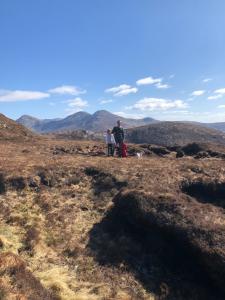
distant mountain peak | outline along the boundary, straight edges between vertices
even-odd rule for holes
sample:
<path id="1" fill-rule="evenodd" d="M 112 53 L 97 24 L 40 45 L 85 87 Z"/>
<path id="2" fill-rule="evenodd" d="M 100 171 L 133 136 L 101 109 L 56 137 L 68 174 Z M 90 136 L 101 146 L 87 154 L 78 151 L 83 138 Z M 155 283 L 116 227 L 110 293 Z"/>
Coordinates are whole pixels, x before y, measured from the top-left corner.
<path id="1" fill-rule="evenodd" d="M 67 116 L 68 117 L 79 115 L 91 115 L 87 112 L 83 111 L 79 111 L 77 112 L 76 112 L 72 114 Z"/>
<path id="2" fill-rule="evenodd" d="M 39 120 L 39 119 L 30 115 L 27 115 L 25 114 L 23 115 L 16 121 L 26 119 Z"/>
<path id="3" fill-rule="evenodd" d="M 144 125 L 151 123 L 158 122 L 158 121 L 151 118 L 139 119 L 130 119 L 118 116 L 106 110 L 99 110 L 92 114 L 91 114 L 84 111 L 80 111 L 66 117 L 67 118 L 56 120 L 57 119 L 51 120 L 41 120 L 34 118 L 30 116 L 26 117 L 23 116 L 16 121 L 31 129 L 40 133 L 61 131 L 74 130 L 80 129 L 98 132 L 101 132 L 113 127 L 116 123 L 118 119 L 121 119 L 123 123 L 123 127 L 128 128 Z"/>
<path id="4" fill-rule="evenodd" d="M 93 112 L 93 116 L 96 115 L 114 115 L 112 113 L 106 110 L 100 110 L 96 111 L 94 114 Z"/>

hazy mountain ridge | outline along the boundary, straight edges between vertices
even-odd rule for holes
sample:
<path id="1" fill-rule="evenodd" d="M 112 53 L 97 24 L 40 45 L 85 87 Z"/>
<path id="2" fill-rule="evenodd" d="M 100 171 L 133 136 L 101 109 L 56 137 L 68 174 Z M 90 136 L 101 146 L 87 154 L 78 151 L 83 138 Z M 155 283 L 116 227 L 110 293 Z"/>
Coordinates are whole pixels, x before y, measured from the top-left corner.
<path id="1" fill-rule="evenodd" d="M 221 122 L 207 123 L 203 122 L 191 121 L 179 121 L 179 122 L 192 124 L 196 125 L 200 125 L 205 127 L 214 129 L 219 130 L 223 132 L 225 132 L 225 122 Z"/>
<path id="2" fill-rule="evenodd" d="M 46 120 L 42 120 L 29 116 L 25 115 L 20 117 L 16 122 L 23 125 L 28 128 L 40 133 L 44 133 L 57 131 L 72 130 L 83 129 L 81 130 L 99 131 L 103 131 L 113 127 L 119 118 L 122 122 L 124 127 L 127 128 L 140 126 L 158 122 L 158 121 L 152 118 L 135 119 L 125 118 L 111 113 L 105 110 L 95 111 L 94 115 L 86 112 L 78 112 L 67 117 L 62 119 Z"/>
<path id="3" fill-rule="evenodd" d="M 215 123 L 204 123 L 204 127 L 205 126 L 209 128 L 212 128 L 225 132 L 225 122 L 219 122 Z"/>
<path id="4" fill-rule="evenodd" d="M 130 128 L 142 126 L 155 123 L 161 122 L 149 117 L 148 118 L 138 119 L 125 118 L 111 113 L 105 110 L 101 110 L 97 111 L 93 114 L 81 111 L 68 116 L 62 119 L 59 118 L 55 119 L 39 119 L 32 116 L 26 115 L 21 116 L 16 122 L 23 125 L 27 128 L 35 132 L 40 133 L 47 133 L 59 131 L 86 130 L 100 132 L 113 127 L 119 118 L 122 122 L 124 128 Z M 219 130 L 225 132 L 225 122 L 211 123 L 206 123 L 186 121 L 180 121 L 176 123 L 183 123 L 203 126 L 209 128 Z"/>
<path id="5" fill-rule="evenodd" d="M 23 115 L 18 119 L 16 121 L 17 123 L 22 125 L 31 130 L 37 132 L 42 132 L 43 128 L 46 128 L 44 127 L 48 125 L 47 124 L 56 122 L 62 119 L 59 118 L 55 119 L 39 119 L 29 115 Z"/>

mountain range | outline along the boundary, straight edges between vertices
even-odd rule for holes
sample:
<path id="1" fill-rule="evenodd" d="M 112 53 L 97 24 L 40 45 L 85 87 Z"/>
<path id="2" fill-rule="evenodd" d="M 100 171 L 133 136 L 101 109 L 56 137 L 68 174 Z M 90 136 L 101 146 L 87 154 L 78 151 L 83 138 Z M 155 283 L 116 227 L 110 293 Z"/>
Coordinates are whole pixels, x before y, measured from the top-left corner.
<path id="1" fill-rule="evenodd" d="M 225 122 L 218 122 L 216 123 L 203 123 L 203 125 L 207 127 L 212 128 L 225 132 Z"/>
<path id="2" fill-rule="evenodd" d="M 38 131 L 42 133 L 48 132 L 55 137 L 61 133 L 63 135 L 57 138 L 64 139 L 102 139 L 102 131 L 106 129 L 114 126 L 118 118 L 119 117 L 106 111 L 99 111 L 92 115 L 82 112 L 70 116 L 64 119 L 44 120 L 40 120 L 27 116 L 23 116 L 18 122 L 22 123 L 23 122 L 25 126 L 14 121 L 1 114 L 0 115 L 0 140 L 5 140 L 22 141 L 33 139 L 39 139 L 40 135 L 36 134 L 34 130 Z M 147 143 L 165 146 L 182 145 L 195 142 L 206 143 L 211 143 L 225 145 L 225 133 L 216 129 L 209 128 L 205 125 L 197 123 L 185 122 L 160 122 L 150 118 L 138 120 L 120 118 L 122 121 L 125 128 L 126 125 L 126 141 L 132 143 Z M 81 129 L 72 129 L 76 126 L 78 128 L 86 128 L 89 130 Z M 145 124 L 146 121 L 147 125 L 137 126 L 141 124 Z M 26 127 L 32 128 L 33 132 L 27 128 Z M 93 133 L 93 137 L 89 135 Z"/>
<path id="3" fill-rule="evenodd" d="M 106 130 L 115 126 L 117 120 L 120 119 L 124 128 L 132 128 L 161 122 L 150 117 L 141 119 L 134 119 L 122 117 L 104 110 L 99 110 L 101 111 L 97 111 L 93 114 L 81 111 L 73 114 L 61 119 L 60 118 L 54 119 L 39 119 L 29 115 L 24 115 L 19 118 L 16 122 L 35 132 L 40 133 L 60 132 L 67 131 L 80 130 L 84 130 L 96 132 L 101 132 Z M 210 128 L 218 130 L 225 132 L 225 122 L 211 123 L 189 122 L 181 122 L 183 123 L 199 125 Z"/>
<path id="4" fill-rule="evenodd" d="M 81 111 L 68 116 L 62 119 L 47 119 L 41 120 L 28 115 L 24 115 L 20 117 L 16 122 L 36 132 L 41 133 L 46 133 L 60 131 L 76 130 L 79 129 L 97 132 L 106 130 L 115 126 L 118 119 L 121 120 L 122 124 L 124 128 L 129 128 L 141 126 L 159 122 L 153 118 L 133 119 L 125 118 L 111 113 L 105 110 L 95 111 L 94 115 L 86 112 Z"/>

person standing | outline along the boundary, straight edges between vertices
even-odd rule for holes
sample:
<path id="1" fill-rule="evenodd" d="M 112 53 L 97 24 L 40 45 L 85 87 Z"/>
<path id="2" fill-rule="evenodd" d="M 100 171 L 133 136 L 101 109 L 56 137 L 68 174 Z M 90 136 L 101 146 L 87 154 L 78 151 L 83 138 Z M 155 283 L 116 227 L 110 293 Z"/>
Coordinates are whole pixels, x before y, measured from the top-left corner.
<path id="1" fill-rule="evenodd" d="M 112 134 L 110 129 L 108 129 L 106 134 L 105 139 L 107 146 L 107 152 L 108 156 L 114 156 L 115 145 L 116 143 L 114 137 L 114 135 Z"/>
<path id="2" fill-rule="evenodd" d="M 119 157 L 122 157 L 122 148 L 124 141 L 124 130 L 121 126 L 121 122 L 119 119 L 117 122 L 117 126 L 114 127 L 112 131 L 113 136 L 114 134 L 115 141 L 118 147 L 118 153 Z"/>

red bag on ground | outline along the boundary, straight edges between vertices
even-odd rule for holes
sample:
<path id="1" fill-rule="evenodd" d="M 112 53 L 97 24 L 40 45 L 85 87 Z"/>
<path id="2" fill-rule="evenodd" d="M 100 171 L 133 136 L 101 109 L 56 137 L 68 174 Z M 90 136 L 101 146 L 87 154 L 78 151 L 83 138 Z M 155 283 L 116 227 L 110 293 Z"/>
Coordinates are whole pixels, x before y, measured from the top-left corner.
<path id="1" fill-rule="evenodd" d="M 127 146 L 124 142 L 122 145 L 122 157 L 127 157 Z"/>

